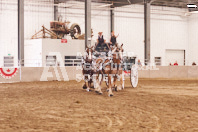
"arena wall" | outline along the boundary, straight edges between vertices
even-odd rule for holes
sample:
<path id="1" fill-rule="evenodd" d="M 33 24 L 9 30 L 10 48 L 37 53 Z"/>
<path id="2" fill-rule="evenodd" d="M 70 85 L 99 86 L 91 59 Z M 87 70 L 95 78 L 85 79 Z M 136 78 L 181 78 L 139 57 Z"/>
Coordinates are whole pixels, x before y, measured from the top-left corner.
<path id="1" fill-rule="evenodd" d="M 82 73 L 81 69 L 77 69 L 76 67 L 22 67 L 21 70 L 19 68 L 17 73 L 13 78 L 9 79 L 6 79 L 1 76 L 0 77 L 0 83 L 7 83 L 18 82 L 22 81 L 23 82 L 42 81 L 64 81 L 75 80 L 80 81 L 78 80 L 82 79 Z M 140 70 L 139 68 L 139 78 L 155 78 L 174 79 L 198 79 L 198 66 L 160 66 L 158 67 L 151 68 L 149 69 L 143 66 Z M 65 69 L 66 73 L 65 74 L 61 68 Z"/>
<path id="2" fill-rule="evenodd" d="M 148 70 L 147 71 L 145 67 L 144 69 L 146 70 L 139 70 L 139 78 L 158 78 L 175 79 L 198 79 L 198 67 L 196 66 L 158 66 L 158 67 Z"/>

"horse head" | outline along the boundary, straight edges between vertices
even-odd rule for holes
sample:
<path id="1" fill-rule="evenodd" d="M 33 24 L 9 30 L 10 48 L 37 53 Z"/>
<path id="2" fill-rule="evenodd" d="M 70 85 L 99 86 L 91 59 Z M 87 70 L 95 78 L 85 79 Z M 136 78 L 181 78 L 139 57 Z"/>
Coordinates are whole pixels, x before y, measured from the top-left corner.
<path id="1" fill-rule="evenodd" d="M 93 46 L 91 47 L 87 47 L 86 50 L 86 55 L 85 59 L 86 63 L 91 63 L 92 61 L 92 55 L 94 51 Z"/>
<path id="2" fill-rule="evenodd" d="M 118 57 L 121 61 L 123 57 L 124 48 L 123 50 L 123 43 L 119 48 L 118 44 L 116 44 L 112 51 L 112 53 L 114 56 L 114 58 L 118 59 Z"/>

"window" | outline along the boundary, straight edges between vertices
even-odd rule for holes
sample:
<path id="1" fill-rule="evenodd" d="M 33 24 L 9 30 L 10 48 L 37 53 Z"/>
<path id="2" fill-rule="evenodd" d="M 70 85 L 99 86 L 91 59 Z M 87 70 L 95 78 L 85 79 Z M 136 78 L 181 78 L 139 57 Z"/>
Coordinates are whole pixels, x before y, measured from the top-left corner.
<path id="1" fill-rule="evenodd" d="M 80 58 L 82 57 L 72 56 L 65 56 L 65 66 L 77 66 L 81 64 L 81 59 Z"/>
<path id="2" fill-rule="evenodd" d="M 56 66 L 56 56 L 46 56 L 46 66 Z"/>
<path id="3" fill-rule="evenodd" d="M 161 57 L 155 57 L 155 65 L 161 65 Z"/>
<path id="4" fill-rule="evenodd" d="M 14 57 L 12 56 L 4 56 L 4 67 L 14 67 Z"/>

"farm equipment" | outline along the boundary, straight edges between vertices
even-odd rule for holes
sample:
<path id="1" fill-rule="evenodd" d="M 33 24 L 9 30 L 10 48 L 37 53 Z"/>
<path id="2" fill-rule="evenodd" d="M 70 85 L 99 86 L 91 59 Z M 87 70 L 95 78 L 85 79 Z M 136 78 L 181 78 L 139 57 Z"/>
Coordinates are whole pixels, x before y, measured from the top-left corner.
<path id="1" fill-rule="evenodd" d="M 47 27 L 42 26 L 42 29 L 34 34 L 31 38 L 32 39 L 44 38 L 61 39 L 65 37 L 63 36 L 70 34 L 70 35 L 72 38 L 73 39 L 81 39 L 79 38 L 83 39 L 83 35 L 81 35 L 81 29 L 79 25 L 75 23 L 70 26 L 70 29 L 69 27 L 69 23 L 71 22 L 65 22 L 54 21 L 50 22 L 50 29 L 45 28 Z"/>
<path id="2" fill-rule="evenodd" d="M 56 33 L 57 36 L 59 36 L 59 38 L 63 38 L 64 36 L 65 35 L 70 34 L 70 36 L 74 39 L 78 39 L 78 38 L 81 34 L 81 30 L 79 25 L 75 23 L 71 25 L 70 29 L 69 26 L 68 28 L 70 22 L 65 22 L 53 21 L 51 22 L 50 23 L 50 30 Z"/>

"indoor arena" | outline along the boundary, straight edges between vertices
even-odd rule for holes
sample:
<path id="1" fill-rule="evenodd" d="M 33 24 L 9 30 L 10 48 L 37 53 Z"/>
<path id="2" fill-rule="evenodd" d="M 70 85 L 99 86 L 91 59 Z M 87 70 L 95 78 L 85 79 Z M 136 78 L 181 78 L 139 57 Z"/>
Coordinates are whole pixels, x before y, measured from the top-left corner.
<path id="1" fill-rule="evenodd" d="M 0 0 L 0 105 L 0 132 L 120 132 L 198 132 L 198 37 L 198 0 Z"/>

